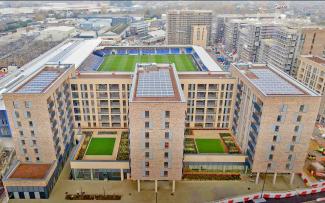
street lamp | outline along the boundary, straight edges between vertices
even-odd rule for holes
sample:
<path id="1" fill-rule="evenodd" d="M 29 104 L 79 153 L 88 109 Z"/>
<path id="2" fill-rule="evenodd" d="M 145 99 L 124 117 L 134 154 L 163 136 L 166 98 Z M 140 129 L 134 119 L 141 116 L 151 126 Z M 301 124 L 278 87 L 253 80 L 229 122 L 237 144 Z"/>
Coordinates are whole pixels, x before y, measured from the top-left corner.
<path id="1" fill-rule="evenodd" d="M 263 198 L 263 194 L 265 186 L 266 178 L 268 170 L 269 167 L 267 166 L 266 168 L 265 175 L 262 188 L 261 194 L 261 198 Z"/>

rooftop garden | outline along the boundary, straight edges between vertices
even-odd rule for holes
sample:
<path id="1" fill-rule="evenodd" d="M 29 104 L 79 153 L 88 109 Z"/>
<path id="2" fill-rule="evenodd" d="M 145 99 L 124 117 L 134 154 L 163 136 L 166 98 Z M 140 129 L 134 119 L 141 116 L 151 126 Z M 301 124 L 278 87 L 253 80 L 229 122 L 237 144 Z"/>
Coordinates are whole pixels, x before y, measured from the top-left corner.
<path id="1" fill-rule="evenodd" d="M 97 137 L 91 139 L 87 150 L 86 153 L 86 155 L 112 155 L 113 153 L 115 141 L 115 138 L 97 138 Z"/>
<path id="2" fill-rule="evenodd" d="M 224 148 L 221 140 L 219 139 L 195 139 L 196 146 L 197 146 L 199 154 L 200 153 L 225 153 L 225 149 Z"/>
<path id="3" fill-rule="evenodd" d="M 117 156 L 117 160 L 128 160 L 129 158 L 129 145 L 128 132 L 122 132 L 121 137 L 120 143 Z"/>

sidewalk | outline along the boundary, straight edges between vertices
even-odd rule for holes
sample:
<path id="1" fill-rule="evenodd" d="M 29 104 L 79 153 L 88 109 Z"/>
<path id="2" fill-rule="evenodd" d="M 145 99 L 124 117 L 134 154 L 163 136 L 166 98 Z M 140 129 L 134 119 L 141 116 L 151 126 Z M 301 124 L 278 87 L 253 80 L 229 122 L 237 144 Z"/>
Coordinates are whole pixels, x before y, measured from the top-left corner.
<path id="1" fill-rule="evenodd" d="M 122 182 L 118 181 L 78 181 L 68 180 L 69 174 L 69 164 L 66 165 L 61 174 L 58 181 L 53 190 L 48 200 L 12 200 L 11 203 L 25 202 L 33 202 L 56 203 L 60 202 L 78 203 L 80 202 L 85 203 L 85 201 L 71 201 L 65 200 L 65 192 L 76 193 L 81 191 L 88 193 L 99 193 L 114 194 L 118 194 L 122 195 L 121 201 L 93 201 L 96 202 L 124 202 L 122 203 L 137 202 L 141 203 L 148 202 L 156 202 L 156 195 L 154 192 L 154 181 L 147 182 L 141 181 L 141 192 L 137 193 L 137 183 L 134 181 L 126 180 Z M 207 202 L 233 196 L 261 191 L 264 176 L 262 176 L 258 185 L 251 181 L 245 176 L 242 181 L 176 181 L 176 191 L 174 195 L 171 195 L 171 183 L 160 181 L 158 185 L 158 189 L 157 198 L 158 202 L 164 202 L 168 203 L 172 202 L 183 203 L 192 203 Z M 286 190 L 305 187 L 302 181 L 298 176 L 295 179 L 295 185 L 291 186 L 289 183 L 289 177 L 278 176 L 276 185 L 272 185 L 272 176 L 268 176 L 265 185 L 265 191 L 273 191 Z"/>

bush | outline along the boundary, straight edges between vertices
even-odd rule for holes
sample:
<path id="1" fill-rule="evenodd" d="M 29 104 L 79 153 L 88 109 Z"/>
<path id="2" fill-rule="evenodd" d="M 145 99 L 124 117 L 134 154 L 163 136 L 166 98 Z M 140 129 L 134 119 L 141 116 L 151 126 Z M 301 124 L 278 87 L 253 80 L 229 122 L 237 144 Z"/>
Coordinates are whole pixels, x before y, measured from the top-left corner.
<path id="1" fill-rule="evenodd" d="M 207 174 L 201 174 L 189 173 L 187 174 L 183 174 L 183 178 L 185 179 L 194 180 L 240 180 L 240 174 L 211 174 L 205 173 Z"/>

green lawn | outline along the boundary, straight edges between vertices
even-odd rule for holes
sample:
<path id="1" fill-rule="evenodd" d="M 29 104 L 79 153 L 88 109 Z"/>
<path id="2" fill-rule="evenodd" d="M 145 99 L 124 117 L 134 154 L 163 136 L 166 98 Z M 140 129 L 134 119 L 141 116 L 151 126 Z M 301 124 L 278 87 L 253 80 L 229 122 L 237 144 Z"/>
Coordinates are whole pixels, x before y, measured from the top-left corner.
<path id="1" fill-rule="evenodd" d="M 196 145 L 199 152 L 200 153 L 224 153 L 225 151 L 220 139 L 195 139 Z"/>
<path id="2" fill-rule="evenodd" d="M 177 71 L 196 71 L 197 67 L 193 64 L 191 55 L 183 54 L 179 54 L 181 55 L 110 55 L 105 57 L 104 61 L 99 68 L 98 71 L 133 71 L 136 63 L 174 63 L 176 67 Z"/>
<path id="3" fill-rule="evenodd" d="M 86 152 L 86 155 L 112 155 L 114 147 L 115 142 L 115 138 L 92 138 L 89 144 L 88 148 Z"/>

